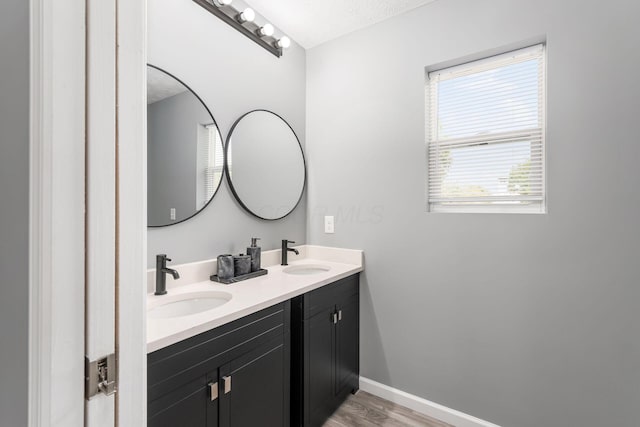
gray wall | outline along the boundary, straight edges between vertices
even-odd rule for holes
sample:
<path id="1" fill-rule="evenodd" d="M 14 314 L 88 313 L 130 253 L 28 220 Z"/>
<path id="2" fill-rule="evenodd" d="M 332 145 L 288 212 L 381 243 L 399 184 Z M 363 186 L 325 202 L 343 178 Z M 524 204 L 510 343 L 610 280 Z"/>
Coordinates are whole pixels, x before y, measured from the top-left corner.
<path id="1" fill-rule="evenodd" d="M 0 100 L 0 339 L 0 424 L 4 426 L 27 426 L 28 342 L 28 242 L 29 218 L 29 3 L 22 0 L 5 0 L 0 3 Z"/>
<path id="2" fill-rule="evenodd" d="M 640 5 L 633 1 L 515 0 L 442 0 L 307 51 L 307 151 L 310 162 L 308 242 L 315 244 L 363 248 L 367 264 L 362 287 L 361 375 L 507 427 L 566 427 L 637 426 L 640 397 L 640 261 L 640 228 L 638 224 L 640 168 L 640 87 L 637 77 Z M 432 214 L 425 212 L 424 67 L 546 35 L 548 46 L 548 215 Z M 326 212 L 336 215 L 336 235 L 323 234 L 322 215 Z"/>
<path id="3" fill-rule="evenodd" d="M 274 111 L 282 116 L 290 123 L 304 145 L 305 137 L 305 51 L 294 43 L 280 60 L 266 51 L 192 1 L 176 0 L 150 0 L 148 4 L 148 62 L 164 69 L 181 79 L 199 95 L 211 111 L 225 139 L 235 120 L 248 111 L 260 108 Z M 155 254 L 168 253 L 174 264 L 212 258 L 222 253 L 245 251 L 250 242 L 250 237 L 262 237 L 261 244 L 264 250 L 278 247 L 280 239 L 287 238 L 304 244 L 306 236 L 306 206 L 304 201 L 288 218 L 271 222 L 259 220 L 242 210 L 233 198 L 225 179 L 214 199 L 201 213 L 186 222 L 168 227 L 148 230 L 148 267 L 154 266 Z"/>
<path id="4" fill-rule="evenodd" d="M 149 163 L 148 172 L 148 219 L 150 224 L 170 224 L 170 208 L 176 208 L 176 221 L 187 218 L 196 212 L 198 125 L 211 124 L 211 117 L 201 103 L 191 92 L 187 91 L 148 105 L 147 110 L 147 125 L 148 131 L 147 158 Z"/>

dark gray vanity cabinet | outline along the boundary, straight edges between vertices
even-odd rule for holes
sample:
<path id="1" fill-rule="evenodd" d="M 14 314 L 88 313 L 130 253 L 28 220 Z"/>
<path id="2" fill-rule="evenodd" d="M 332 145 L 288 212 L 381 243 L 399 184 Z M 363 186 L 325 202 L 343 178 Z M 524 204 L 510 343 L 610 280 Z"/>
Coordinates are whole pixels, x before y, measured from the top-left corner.
<path id="1" fill-rule="evenodd" d="M 220 402 L 220 427 L 279 426 L 289 426 L 289 411 L 288 393 L 285 393 L 285 384 L 289 379 L 289 361 L 283 345 L 273 345 L 265 347 L 259 348 L 252 352 L 220 368 L 220 376 L 223 380 L 223 389 L 227 378 L 231 378 L 231 393 L 221 395 Z"/>
<path id="2" fill-rule="evenodd" d="M 342 403 L 349 394 L 358 390 L 359 386 L 359 273 L 303 295 L 292 300 L 292 321 L 291 325 L 292 337 L 292 387 L 291 392 L 292 426 L 321 426 Z"/>
<path id="3" fill-rule="evenodd" d="M 284 302 L 149 354 L 148 359 L 148 426 L 155 427 L 185 426 L 196 427 L 220 427 L 289 426 L 290 406 L 290 302 Z"/>

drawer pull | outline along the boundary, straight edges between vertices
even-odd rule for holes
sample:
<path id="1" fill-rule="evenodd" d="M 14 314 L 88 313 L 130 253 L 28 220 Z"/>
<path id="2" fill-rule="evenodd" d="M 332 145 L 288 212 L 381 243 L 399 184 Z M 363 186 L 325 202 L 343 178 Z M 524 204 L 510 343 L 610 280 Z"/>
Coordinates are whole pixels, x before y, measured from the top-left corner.
<path id="1" fill-rule="evenodd" d="M 341 321 L 342 319 L 342 310 L 339 310 L 338 313 L 338 321 Z"/>
<path id="2" fill-rule="evenodd" d="M 210 399 L 211 401 L 215 401 L 218 397 L 218 382 L 212 382 L 208 384 L 210 391 Z"/>
<path id="3" fill-rule="evenodd" d="M 230 392 L 231 390 L 231 376 L 225 376 L 224 378 L 223 376 L 224 386 L 224 393 L 226 394 Z"/>

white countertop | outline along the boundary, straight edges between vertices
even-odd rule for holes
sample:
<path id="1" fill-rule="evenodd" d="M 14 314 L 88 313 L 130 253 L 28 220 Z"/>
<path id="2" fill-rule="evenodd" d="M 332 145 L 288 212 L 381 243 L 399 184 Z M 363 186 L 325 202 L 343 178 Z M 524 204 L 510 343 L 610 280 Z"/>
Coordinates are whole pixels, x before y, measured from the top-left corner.
<path id="1" fill-rule="evenodd" d="M 283 272 L 284 267 L 279 265 L 262 266 L 269 271 L 267 275 L 228 285 L 213 282 L 207 279 L 168 288 L 168 295 L 174 296 L 196 292 L 211 291 L 221 291 L 232 295 L 231 300 L 223 305 L 208 311 L 187 316 L 164 319 L 147 318 L 147 352 L 150 353 L 196 335 L 323 286 L 363 270 L 362 251 L 312 246 L 305 246 L 298 247 L 301 254 L 295 261 L 289 261 L 289 266 L 309 264 L 319 264 L 330 267 L 330 271 L 307 275 L 296 275 Z M 147 299 L 148 309 L 160 305 L 167 300 L 167 296 L 156 296 L 149 292 Z M 263 259 L 275 259 L 280 251 L 263 252 Z M 202 279 L 202 274 L 215 274 L 209 270 L 199 274 L 198 279 Z M 182 266 L 170 266 L 180 272 Z M 191 265 L 185 264 L 187 270 Z"/>

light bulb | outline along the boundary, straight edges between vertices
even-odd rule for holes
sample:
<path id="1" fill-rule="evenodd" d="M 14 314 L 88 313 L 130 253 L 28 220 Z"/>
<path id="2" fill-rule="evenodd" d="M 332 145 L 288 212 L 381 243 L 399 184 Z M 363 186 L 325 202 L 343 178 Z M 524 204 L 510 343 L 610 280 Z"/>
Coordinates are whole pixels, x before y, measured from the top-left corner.
<path id="1" fill-rule="evenodd" d="M 244 11 L 239 14 L 237 18 L 240 23 L 248 22 L 252 22 L 255 18 L 255 12 L 250 8 L 246 8 Z"/>
<path id="2" fill-rule="evenodd" d="M 284 36 L 278 40 L 277 41 L 276 43 L 277 47 L 284 49 L 286 49 L 290 47 L 291 43 L 290 39 L 286 36 Z"/>
<path id="3" fill-rule="evenodd" d="M 231 4 L 232 2 L 232 0 L 216 0 L 216 3 L 221 6 L 226 6 Z"/>
<path id="4" fill-rule="evenodd" d="M 258 30 L 259 35 L 262 36 L 272 36 L 274 33 L 274 28 L 271 24 L 267 23 Z"/>

